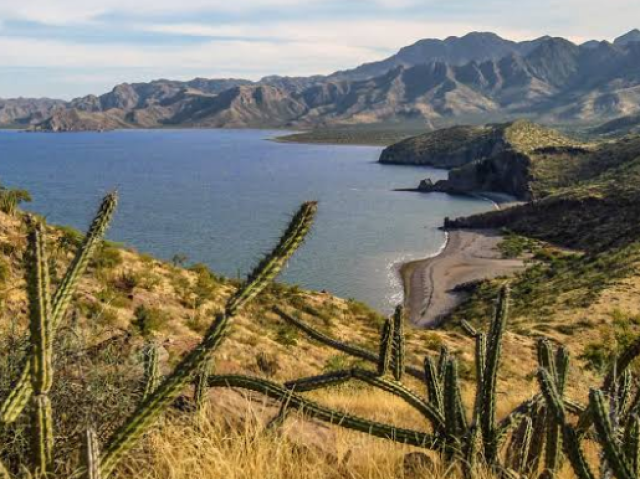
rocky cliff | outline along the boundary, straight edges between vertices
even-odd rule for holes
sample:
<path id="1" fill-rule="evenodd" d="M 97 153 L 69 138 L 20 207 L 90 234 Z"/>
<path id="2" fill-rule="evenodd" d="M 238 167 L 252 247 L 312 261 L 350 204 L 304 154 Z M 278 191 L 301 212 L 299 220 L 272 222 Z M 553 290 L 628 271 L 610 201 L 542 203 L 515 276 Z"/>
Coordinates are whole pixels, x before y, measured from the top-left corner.
<path id="1" fill-rule="evenodd" d="M 523 200 L 529 200 L 544 193 L 544 182 L 548 175 L 548 157 L 562 153 L 586 151 L 585 146 L 551 129 L 526 121 L 517 121 L 511 123 L 473 127 L 455 127 L 422 135 L 396 144 L 383 151 L 379 162 L 386 163 L 421 165 L 451 169 L 448 179 L 433 184 L 423 180 L 418 189 L 424 192 L 468 193 L 472 192 L 491 191 L 507 193 Z"/>

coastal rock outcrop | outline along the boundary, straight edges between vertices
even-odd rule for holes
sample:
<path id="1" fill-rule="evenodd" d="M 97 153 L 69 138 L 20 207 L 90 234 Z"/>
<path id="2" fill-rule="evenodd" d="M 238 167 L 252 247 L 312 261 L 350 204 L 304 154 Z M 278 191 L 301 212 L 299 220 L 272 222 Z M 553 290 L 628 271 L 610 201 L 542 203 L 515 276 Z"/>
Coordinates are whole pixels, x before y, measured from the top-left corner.
<path id="1" fill-rule="evenodd" d="M 419 192 L 473 193 L 487 191 L 506 193 L 522 200 L 530 200 L 540 194 L 536 181 L 545 179 L 546 159 L 559 156 L 587 154 L 588 146 L 567 137 L 556 131 L 528 121 L 521 120 L 516 122 L 479 127 L 471 126 L 455 127 L 429 133 L 403 141 L 384 150 L 380 159 L 380 163 L 420 165 L 450 169 L 448 179 L 434 183 L 425 179 L 418 187 Z M 540 165 L 542 171 L 536 171 Z"/>

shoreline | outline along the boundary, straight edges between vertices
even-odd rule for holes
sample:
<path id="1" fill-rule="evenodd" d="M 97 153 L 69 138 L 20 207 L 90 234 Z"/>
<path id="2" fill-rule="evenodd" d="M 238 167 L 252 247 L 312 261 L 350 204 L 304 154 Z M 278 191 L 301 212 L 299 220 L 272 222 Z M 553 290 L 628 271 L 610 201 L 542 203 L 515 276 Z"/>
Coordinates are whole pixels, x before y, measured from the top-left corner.
<path id="1" fill-rule="evenodd" d="M 437 328 L 445 321 L 448 314 L 466 298 L 469 294 L 455 288 L 467 283 L 514 274 L 525 268 L 524 261 L 517 259 L 503 259 L 497 247 L 502 240 L 501 232 L 494 230 L 455 230 L 447 232 L 447 239 L 440 251 L 431 257 L 405 263 L 399 268 L 405 294 L 405 305 L 409 311 L 409 318 L 414 326 L 427 329 Z"/>

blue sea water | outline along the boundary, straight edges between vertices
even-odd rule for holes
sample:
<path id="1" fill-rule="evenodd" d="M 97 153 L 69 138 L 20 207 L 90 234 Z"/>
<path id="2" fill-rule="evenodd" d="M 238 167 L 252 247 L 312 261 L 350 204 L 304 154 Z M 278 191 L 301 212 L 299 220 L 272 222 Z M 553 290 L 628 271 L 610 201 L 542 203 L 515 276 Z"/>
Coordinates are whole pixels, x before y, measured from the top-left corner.
<path id="1" fill-rule="evenodd" d="M 108 190 L 117 189 L 122 199 L 109 237 L 167 260 L 177 253 L 186 254 L 191 262 L 204 262 L 217 272 L 232 277 L 243 276 L 274 242 L 301 201 L 319 200 L 319 214 L 310 239 L 290 263 L 282 280 L 364 301 L 386 313 L 403 298 L 397 268 L 402 262 L 437 253 L 445 239 L 439 228 L 445 216 L 454 217 L 490 210 L 493 205 L 483 200 L 436 194 L 426 195 L 391 191 L 395 188 L 413 187 L 423 178 L 443 179 L 447 172 L 428 168 L 381 165 L 376 162 L 382 149 L 375 147 L 285 144 L 266 140 L 284 132 L 245 130 L 136 130 L 101 133 L 63 134 L 31 134 L 0 130 L 0 184 L 29 189 L 35 201 L 27 207 L 46 216 L 50 222 L 85 229 L 102 197 Z"/>

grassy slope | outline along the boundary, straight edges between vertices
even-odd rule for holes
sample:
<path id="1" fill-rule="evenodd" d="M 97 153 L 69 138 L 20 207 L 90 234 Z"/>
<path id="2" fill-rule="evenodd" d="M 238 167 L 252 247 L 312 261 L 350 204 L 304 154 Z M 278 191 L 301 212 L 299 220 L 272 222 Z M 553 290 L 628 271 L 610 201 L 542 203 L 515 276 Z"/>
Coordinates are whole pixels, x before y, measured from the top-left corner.
<path id="1" fill-rule="evenodd" d="M 162 369 L 166 372 L 182 353 L 194 346 L 209 319 L 235 287 L 235 283 L 215 277 L 205 268 L 182 269 L 129 250 L 109 245 L 97 256 L 75 299 L 76 312 L 60 333 L 56 359 L 59 370 L 53 406 L 68 413 L 57 418 L 61 452 L 69 453 L 76 433 L 94 423 L 104 438 L 140 399 L 141 350 L 146 335 L 161 344 Z M 200 466 L 216 459 L 221 464 L 205 477 L 312 477 L 289 461 L 306 457 L 317 477 L 390 477 L 410 448 L 393 445 L 368 437 L 292 418 L 285 429 L 287 441 L 275 441 L 259 433 L 255 422 L 264 423 L 278 411 L 276 406 L 259 398 L 250 407 L 245 395 L 232 391 L 212 391 L 212 410 L 210 419 L 175 413 L 130 457 L 120 477 L 133 477 L 172 478 L 189 477 Z M 275 303 L 337 338 L 376 350 L 380 317 L 362 304 L 292 287 L 276 285 L 234 323 L 230 337 L 216 355 L 216 372 L 238 372 L 270 377 L 278 382 L 333 369 L 348 367 L 354 361 L 312 341 L 279 322 L 268 310 Z M 0 393 L 4 398 L 15 376 L 26 323 L 26 307 L 21 260 L 25 244 L 25 229 L 22 221 L 0 214 L 0 298 L 4 304 L 1 323 L 5 332 L 0 348 L 6 360 L 0 364 Z M 534 340 L 529 334 L 511 330 L 505 339 L 506 358 L 500 377 L 500 411 L 502 415 L 535 391 L 535 384 L 530 375 L 535 369 Z M 356 384 L 313 395 L 321 402 L 374 419 L 389 420 L 399 425 L 419 427 L 419 418 L 403 402 Z M 434 354 L 444 343 L 461 358 L 461 374 L 469 383 L 464 400 L 472 405 L 473 341 L 457 331 L 436 332 L 409 330 L 407 336 L 409 362 L 419 367 L 425 355 Z M 67 229 L 53 231 L 54 271 L 61 272 L 70 257 L 78 235 Z M 10 443 L 16 431 L 3 431 L 1 439 L 12 448 L 26 447 L 26 443 Z M 350 450 L 349 473 L 333 458 L 342 456 Z M 193 444 L 209 444 L 212 450 L 195 453 Z M 424 388 L 419 382 L 408 380 L 417 392 Z M 24 440 L 24 424 L 18 426 L 18 436 Z M 573 390 L 572 394 L 582 397 L 583 390 Z M 253 438 L 248 449 L 246 438 Z M 146 317 L 145 328 L 139 318 Z"/>
<path id="2" fill-rule="evenodd" d="M 533 266 L 516 277 L 512 282 L 514 302 L 513 313 L 515 326 L 521 334 L 550 335 L 561 342 L 570 344 L 585 366 L 600 367 L 620 345 L 624 345 L 640 333 L 640 228 L 637 220 L 640 210 L 640 137 L 597 145 L 588 153 L 546 152 L 537 171 L 544 171 L 545 197 L 534 203 L 452 222 L 451 226 L 474 227 L 501 227 L 521 235 L 584 251 L 580 253 L 559 252 L 544 244 L 513 235 L 506 241 L 505 250 L 510 253 L 532 248 L 536 259 Z M 481 285 L 453 315 L 452 328 L 462 319 L 473 321 L 485 316 L 491 307 L 490 299 L 501 281 L 490 281 Z"/>

